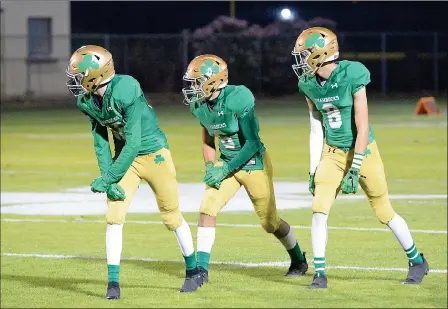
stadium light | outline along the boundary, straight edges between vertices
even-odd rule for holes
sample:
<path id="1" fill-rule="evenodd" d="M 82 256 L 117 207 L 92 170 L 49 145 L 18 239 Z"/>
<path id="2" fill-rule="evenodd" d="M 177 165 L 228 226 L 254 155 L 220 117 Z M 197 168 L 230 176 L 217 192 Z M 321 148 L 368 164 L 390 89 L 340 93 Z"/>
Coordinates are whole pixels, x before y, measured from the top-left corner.
<path id="1" fill-rule="evenodd" d="M 280 12 L 280 19 L 286 21 L 290 21 L 294 19 L 294 13 L 288 8 L 283 8 Z"/>

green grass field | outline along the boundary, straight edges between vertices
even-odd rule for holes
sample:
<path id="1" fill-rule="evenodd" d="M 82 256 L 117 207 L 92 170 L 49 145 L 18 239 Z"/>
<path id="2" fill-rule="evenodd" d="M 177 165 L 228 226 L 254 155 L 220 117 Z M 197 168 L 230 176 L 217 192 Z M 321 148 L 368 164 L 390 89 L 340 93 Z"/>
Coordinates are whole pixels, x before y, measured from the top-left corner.
<path id="1" fill-rule="evenodd" d="M 87 187 L 98 172 L 87 118 L 75 110 L 31 110 L 3 112 L 1 116 L 1 184 L 2 199 L 1 242 L 1 307 L 117 308 L 157 307 L 383 307 L 447 308 L 447 137 L 446 103 L 441 105 L 442 115 L 433 117 L 414 116 L 415 101 L 384 101 L 370 103 L 370 119 L 385 166 L 394 207 L 407 221 L 419 250 L 427 257 L 431 271 L 420 286 L 408 286 L 400 284 L 406 276 L 407 259 L 394 235 L 377 221 L 362 193 L 358 193 L 359 199 L 337 199 L 329 218 L 329 242 L 327 248 L 329 289 L 324 291 L 307 290 L 314 274 L 311 266 L 306 276 L 298 278 L 284 278 L 288 255 L 274 237 L 263 232 L 254 213 L 249 211 L 224 212 L 218 216 L 217 238 L 213 249 L 209 283 L 193 294 L 185 295 L 177 293 L 184 276 L 182 258 L 174 235 L 164 228 L 157 213 L 129 213 L 124 231 L 124 246 L 121 276 L 122 300 L 109 302 L 103 299 L 106 290 L 107 272 L 105 257 L 104 214 L 54 214 L 29 211 L 25 214 L 8 210 L 21 205 L 40 204 L 55 210 L 53 196 L 67 194 L 66 189 Z M 260 102 L 257 112 L 261 128 L 261 136 L 272 158 L 276 182 L 297 182 L 297 186 L 306 187 L 308 176 L 308 115 L 302 99 L 297 102 L 273 100 Z M 200 128 L 185 106 L 154 102 L 160 125 L 167 135 L 181 184 L 200 183 L 203 176 Z M 309 207 L 278 211 L 284 219 L 294 226 L 296 235 L 312 267 L 312 253 L 310 229 L 311 213 Z M 192 225 L 192 233 L 196 235 L 197 212 L 185 212 L 184 216 Z M 296 202 L 310 203 L 311 197 L 305 191 L 295 195 Z M 83 201 L 74 201 L 70 207 L 82 206 Z M 446 98 L 439 98 L 438 102 L 446 102 Z M 23 192 L 29 193 L 24 201 Z"/>

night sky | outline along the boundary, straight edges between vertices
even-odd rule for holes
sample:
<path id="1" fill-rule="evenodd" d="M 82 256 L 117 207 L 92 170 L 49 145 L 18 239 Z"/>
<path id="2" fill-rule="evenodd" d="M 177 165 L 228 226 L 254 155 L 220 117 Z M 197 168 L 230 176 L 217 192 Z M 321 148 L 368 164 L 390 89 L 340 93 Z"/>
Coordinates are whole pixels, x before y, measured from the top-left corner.
<path id="1" fill-rule="evenodd" d="M 339 31 L 431 31 L 448 32 L 448 2 L 410 1 L 393 2 L 389 1 L 377 2 L 357 1 L 335 1 L 331 2 L 321 1 L 236 1 L 236 18 L 248 20 L 250 24 L 256 23 L 265 26 L 276 19 L 276 14 L 282 7 L 288 7 L 295 10 L 303 19 L 307 20 L 318 16 L 335 20 Z M 185 29 L 193 30 L 207 24 L 220 15 L 229 15 L 229 1 L 223 1 L 122 1 L 71 1 L 71 10 L 72 33 L 109 33 L 113 34 L 148 33 L 178 33 Z"/>

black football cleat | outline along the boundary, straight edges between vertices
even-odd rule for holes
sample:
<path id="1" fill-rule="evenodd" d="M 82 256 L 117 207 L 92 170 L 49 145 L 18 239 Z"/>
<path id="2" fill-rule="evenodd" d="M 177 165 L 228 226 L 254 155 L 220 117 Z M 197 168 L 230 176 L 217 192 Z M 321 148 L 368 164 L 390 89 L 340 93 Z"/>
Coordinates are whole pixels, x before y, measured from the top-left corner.
<path id="1" fill-rule="evenodd" d="M 321 275 L 317 273 L 316 273 L 310 286 L 309 285 L 309 289 L 326 289 L 327 287 L 327 278 L 325 275 Z"/>
<path id="2" fill-rule="evenodd" d="M 201 267 L 198 267 L 199 272 L 202 276 L 203 280 L 203 283 L 207 283 L 209 282 L 208 275 L 208 271 Z"/>
<path id="3" fill-rule="evenodd" d="M 303 252 L 303 257 L 304 255 L 305 260 L 301 262 L 295 262 L 291 261 L 291 264 L 289 268 L 287 273 L 283 276 L 299 276 L 303 275 L 307 272 L 308 268 L 308 266 L 307 261 L 305 256 L 307 252 Z"/>
<path id="4" fill-rule="evenodd" d="M 203 279 L 203 275 L 201 274 L 197 268 L 193 271 L 187 271 L 187 274 L 183 285 L 178 292 L 183 293 L 190 293 L 195 292 L 198 288 L 202 286 L 204 281 Z"/>
<path id="5" fill-rule="evenodd" d="M 403 284 L 420 284 L 422 281 L 425 275 L 427 275 L 429 271 L 429 266 L 426 259 L 424 258 L 423 254 L 420 253 L 421 256 L 423 260 L 423 263 L 419 264 L 409 263 L 409 269 L 407 277 Z"/>
<path id="6" fill-rule="evenodd" d="M 116 300 L 120 299 L 120 290 L 119 283 L 117 282 L 110 282 L 108 283 L 107 292 L 105 298 L 105 299 L 110 300 Z"/>

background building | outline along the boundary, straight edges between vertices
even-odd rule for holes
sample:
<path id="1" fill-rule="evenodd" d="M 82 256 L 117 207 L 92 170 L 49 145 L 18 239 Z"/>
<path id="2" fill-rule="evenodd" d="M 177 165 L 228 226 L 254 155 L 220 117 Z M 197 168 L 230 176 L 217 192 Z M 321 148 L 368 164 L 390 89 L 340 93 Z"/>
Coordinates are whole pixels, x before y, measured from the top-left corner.
<path id="1" fill-rule="evenodd" d="M 70 1 L 34 1 L 1 1 L 1 91 L 2 97 L 13 97 L 36 96 L 58 95 L 66 93 L 65 83 L 60 82 L 65 78 L 64 72 L 70 49 Z"/>

